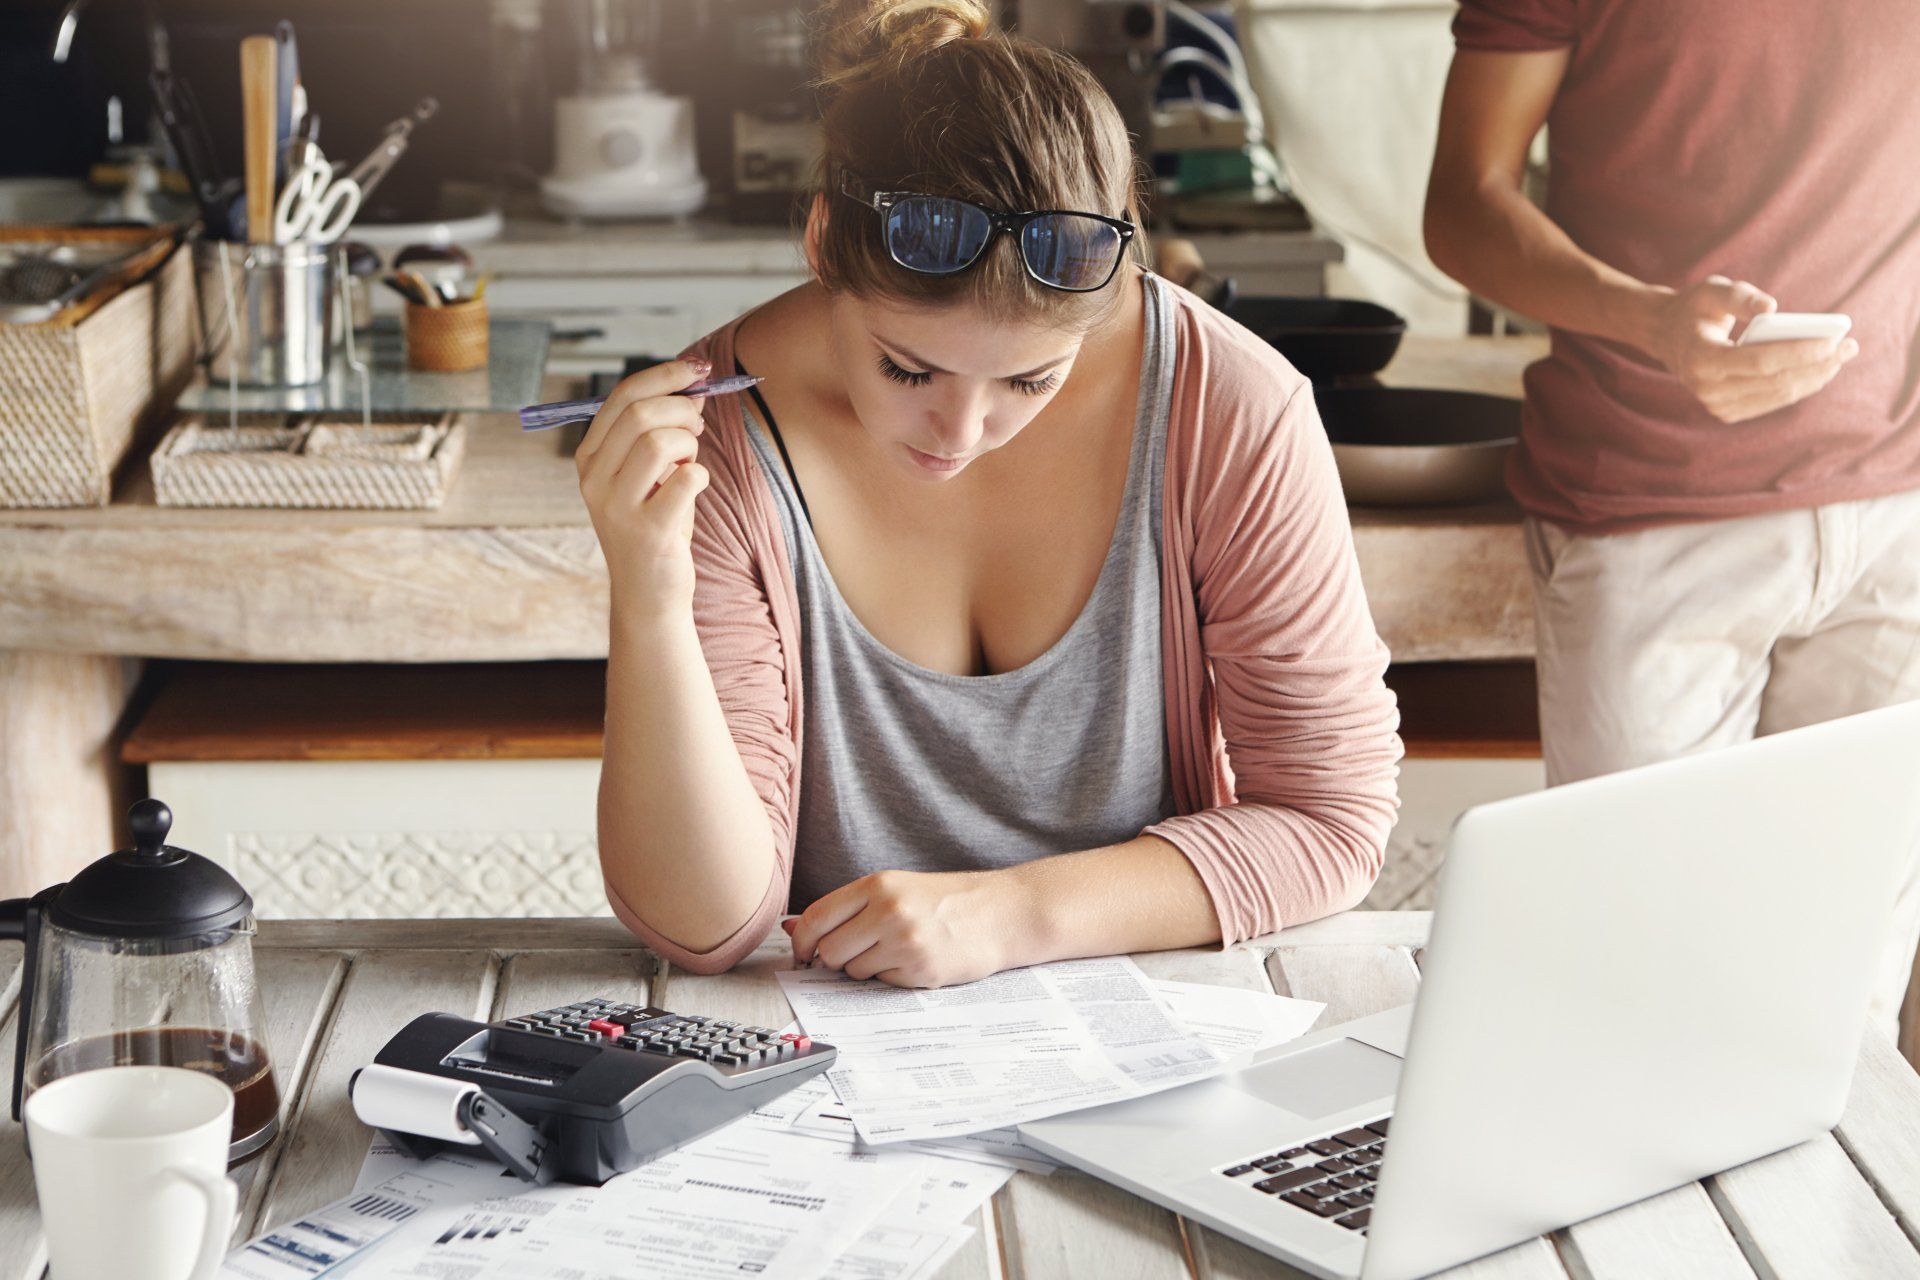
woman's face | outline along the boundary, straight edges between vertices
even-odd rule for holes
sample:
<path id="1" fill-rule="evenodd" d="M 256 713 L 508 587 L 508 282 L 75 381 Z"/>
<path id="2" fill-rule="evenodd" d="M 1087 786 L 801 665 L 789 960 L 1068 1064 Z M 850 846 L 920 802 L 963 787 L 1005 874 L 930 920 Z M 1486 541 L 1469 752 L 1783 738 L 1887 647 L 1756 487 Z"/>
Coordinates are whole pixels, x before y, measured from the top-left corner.
<path id="1" fill-rule="evenodd" d="M 1058 393 L 1081 350 L 1082 336 L 1037 326 L 990 320 L 972 306 L 928 308 L 841 295 L 830 301 L 833 352 L 856 417 L 874 442 L 908 473 L 934 482 L 952 479 L 974 460 L 1016 437 Z"/>

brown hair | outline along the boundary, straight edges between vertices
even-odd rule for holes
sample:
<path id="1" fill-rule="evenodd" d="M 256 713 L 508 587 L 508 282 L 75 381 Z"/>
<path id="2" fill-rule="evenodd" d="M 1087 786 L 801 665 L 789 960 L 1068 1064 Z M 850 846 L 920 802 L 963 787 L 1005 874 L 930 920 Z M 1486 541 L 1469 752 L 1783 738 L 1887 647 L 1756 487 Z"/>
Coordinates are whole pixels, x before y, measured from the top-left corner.
<path id="1" fill-rule="evenodd" d="M 888 258 L 876 212 L 841 194 L 842 178 L 849 174 L 873 190 L 905 190 L 962 198 L 997 210 L 1074 209 L 1126 217 L 1139 226 L 1135 160 L 1119 111 L 1087 67 L 1065 54 L 996 29 L 983 0 L 827 0 L 813 13 L 813 46 L 822 105 L 824 144 L 816 189 L 826 197 L 817 244 L 817 274 L 829 290 L 912 303 L 972 303 L 998 318 L 1022 318 L 1089 331 L 1110 315 L 1121 292 L 1116 286 L 1080 295 L 1042 286 L 1025 274 L 1013 236 L 998 236 L 974 266 L 953 275 L 933 276 L 907 271 Z M 1144 261 L 1144 231 L 1131 241 L 1134 261 Z"/>

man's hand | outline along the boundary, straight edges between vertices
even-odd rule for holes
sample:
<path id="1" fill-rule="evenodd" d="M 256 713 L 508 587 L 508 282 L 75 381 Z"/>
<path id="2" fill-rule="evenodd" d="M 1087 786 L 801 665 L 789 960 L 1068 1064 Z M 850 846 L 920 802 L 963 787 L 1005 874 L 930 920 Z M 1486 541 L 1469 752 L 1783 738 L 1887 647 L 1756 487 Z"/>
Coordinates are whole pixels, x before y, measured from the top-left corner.
<path id="1" fill-rule="evenodd" d="M 921 873 L 891 870 L 865 876 L 819 898 L 798 917 L 782 923 L 792 937 L 795 964 L 817 963 L 857 979 L 875 978 L 900 987 L 937 987 L 968 982 L 1026 962 L 1018 947 L 1025 896 L 1016 875 L 1003 871 Z"/>
<path id="2" fill-rule="evenodd" d="M 1730 339 L 1734 329 L 1758 315 L 1777 310 L 1776 300 L 1751 284 L 1713 276 L 1665 296 L 1657 303 L 1646 348 L 1691 390 L 1713 416 L 1726 423 L 1740 423 L 1795 403 L 1821 390 L 1860 349 L 1854 339 L 1817 339 L 1738 346 Z"/>

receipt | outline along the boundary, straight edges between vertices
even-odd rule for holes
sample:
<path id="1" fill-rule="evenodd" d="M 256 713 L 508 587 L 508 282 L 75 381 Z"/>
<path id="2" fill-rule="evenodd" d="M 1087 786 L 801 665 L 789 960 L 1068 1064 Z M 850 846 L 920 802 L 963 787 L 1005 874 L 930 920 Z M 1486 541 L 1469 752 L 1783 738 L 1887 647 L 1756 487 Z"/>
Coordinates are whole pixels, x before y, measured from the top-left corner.
<path id="1" fill-rule="evenodd" d="M 872 1145 L 967 1135 L 1141 1095 L 1211 1076 L 1224 1068 L 1224 1058 L 1182 1026 L 1130 958 L 1114 957 L 1064 962 L 1009 971 L 963 986 L 932 990 L 904 990 L 822 969 L 780 971 L 777 976 L 807 1034 L 835 1044 L 841 1056 L 829 1076 L 861 1139 Z"/>

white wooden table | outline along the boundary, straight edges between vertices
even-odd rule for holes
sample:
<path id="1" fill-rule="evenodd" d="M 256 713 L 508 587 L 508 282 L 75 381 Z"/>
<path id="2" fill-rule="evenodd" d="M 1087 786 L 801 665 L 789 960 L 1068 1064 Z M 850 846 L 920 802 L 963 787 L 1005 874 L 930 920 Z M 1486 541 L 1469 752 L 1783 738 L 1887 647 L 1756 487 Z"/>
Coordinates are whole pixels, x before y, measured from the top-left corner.
<path id="1" fill-rule="evenodd" d="M 428 1009 L 490 1018 L 603 994 L 773 1026 L 791 1017 L 771 973 L 785 962 L 783 936 L 730 974 L 706 977 L 671 971 L 610 921 L 267 922 L 257 955 L 285 1108 L 283 1135 L 242 1171 L 241 1238 L 348 1192 L 371 1136 L 350 1111 L 345 1082 L 406 1019 Z M 1834 1134 L 1457 1269 L 1450 1276 L 1523 1280 L 1688 1280 L 1920 1276 L 1920 1079 L 1884 1038 L 1868 1035 L 1847 1114 Z M 976 1218 L 977 1234 L 944 1271 L 948 1280 L 1061 1277 L 1235 1280 L 1300 1274 L 1158 1207 L 1069 1170 L 1047 1177 L 1019 1173 Z M 1404 1003 L 1415 995 L 1426 913 L 1350 913 L 1228 952 L 1180 951 L 1136 957 L 1156 977 L 1275 991 L 1328 1002 L 1322 1026 Z M 37 1214 L 19 1126 L 6 1124 L 0 1144 L 0 1280 L 21 1277 L 37 1234 Z M 0 1029 L 0 1066 L 10 1073 L 19 953 L 3 957 L 7 1021 Z"/>

